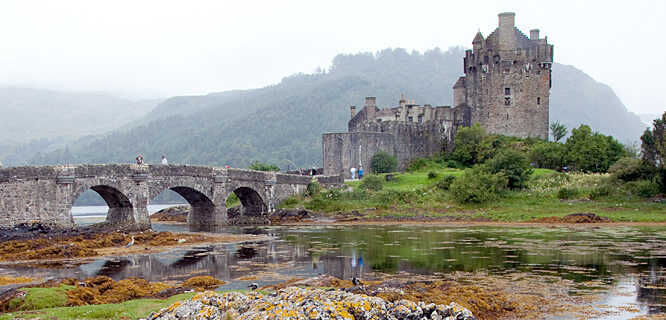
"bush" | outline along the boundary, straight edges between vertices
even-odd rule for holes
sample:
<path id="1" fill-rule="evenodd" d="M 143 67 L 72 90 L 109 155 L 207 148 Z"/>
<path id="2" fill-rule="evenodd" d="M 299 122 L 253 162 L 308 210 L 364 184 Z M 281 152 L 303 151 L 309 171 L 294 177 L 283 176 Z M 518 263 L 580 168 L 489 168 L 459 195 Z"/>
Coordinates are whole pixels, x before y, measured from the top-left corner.
<path id="1" fill-rule="evenodd" d="M 380 151 L 374 155 L 371 159 L 371 168 L 374 173 L 387 173 L 396 171 L 397 165 L 397 161 L 396 157 L 389 154 L 383 151 Z"/>
<path id="2" fill-rule="evenodd" d="M 407 171 L 412 172 L 421 170 L 427 167 L 428 163 L 427 159 L 422 158 L 418 158 L 411 161 L 407 169 Z"/>
<path id="3" fill-rule="evenodd" d="M 248 168 L 252 170 L 263 171 L 280 171 L 279 167 L 274 165 L 261 162 L 257 161 L 253 161 Z"/>
<path id="4" fill-rule="evenodd" d="M 359 188 L 366 190 L 377 191 L 381 190 L 383 188 L 384 180 L 381 176 L 374 175 L 370 175 L 363 178 L 359 184 Z"/>
<path id="5" fill-rule="evenodd" d="M 299 200 L 296 196 L 292 196 L 287 198 L 280 203 L 280 206 L 285 207 L 289 207 L 295 205 L 299 202 Z"/>
<path id="6" fill-rule="evenodd" d="M 446 161 L 446 167 L 450 168 L 459 169 L 463 169 L 464 167 L 464 165 L 459 162 L 455 160 L 450 160 Z"/>
<path id="7" fill-rule="evenodd" d="M 564 145 L 558 143 L 550 142 L 544 142 L 535 145 L 531 148 L 528 155 L 529 161 L 535 165 L 537 168 L 560 169 L 564 164 L 564 159 L 565 149 Z"/>
<path id="8" fill-rule="evenodd" d="M 321 185 L 316 181 L 312 181 L 308 183 L 306 189 L 306 195 L 311 197 L 316 195 L 320 193 L 322 188 L 321 189 Z"/>
<path id="9" fill-rule="evenodd" d="M 454 199 L 460 203 L 481 203 L 496 200 L 500 198 L 507 184 L 507 178 L 501 174 L 493 174 L 479 167 L 465 170 L 462 175 L 454 180 L 450 187 Z"/>
<path id="10" fill-rule="evenodd" d="M 436 172 L 432 171 L 430 171 L 429 173 L 428 171 L 428 176 L 427 176 L 429 180 L 430 180 L 434 179 L 438 177 L 438 174 Z"/>
<path id="11" fill-rule="evenodd" d="M 559 189 L 558 194 L 558 198 L 561 199 L 572 199 L 577 197 L 580 193 L 579 189 L 571 187 L 563 187 Z"/>
<path id="12" fill-rule="evenodd" d="M 472 127 L 463 127 L 458 129 L 454 140 L 455 146 L 451 154 L 451 158 L 460 162 L 465 165 L 470 166 L 479 162 L 481 151 L 481 146 L 483 139 L 486 135 L 485 129 L 476 122 Z"/>
<path id="13" fill-rule="evenodd" d="M 533 170 L 530 165 L 526 156 L 521 152 L 509 149 L 501 150 L 494 158 L 487 162 L 487 166 L 491 174 L 502 173 L 508 180 L 507 186 L 511 189 L 519 189 L 525 187 Z"/>
<path id="14" fill-rule="evenodd" d="M 645 180 L 640 180 L 634 181 L 627 183 L 628 188 L 632 194 L 640 197 L 649 198 L 659 194 L 660 190 L 659 184 L 653 181 Z"/>
<path id="15" fill-rule="evenodd" d="M 444 190 L 449 190 L 450 187 L 453 182 L 455 181 L 456 177 L 452 175 L 449 175 L 445 176 L 437 182 L 435 186 L 439 189 Z"/>
<path id="16" fill-rule="evenodd" d="M 618 179 L 626 182 L 638 180 L 643 179 L 650 179 L 654 174 L 654 169 L 639 159 L 626 157 L 619 160 L 609 168 L 609 173 L 614 177 Z"/>
<path id="17" fill-rule="evenodd" d="M 590 199 L 596 200 L 601 198 L 604 197 L 610 196 L 611 194 L 615 193 L 616 187 L 608 183 L 604 183 L 594 188 L 590 193 Z"/>
<path id="18" fill-rule="evenodd" d="M 413 191 L 384 190 L 377 195 L 377 199 L 381 205 L 386 207 L 397 204 L 404 204 L 411 203 L 417 200 L 418 196 L 417 192 Z"/>

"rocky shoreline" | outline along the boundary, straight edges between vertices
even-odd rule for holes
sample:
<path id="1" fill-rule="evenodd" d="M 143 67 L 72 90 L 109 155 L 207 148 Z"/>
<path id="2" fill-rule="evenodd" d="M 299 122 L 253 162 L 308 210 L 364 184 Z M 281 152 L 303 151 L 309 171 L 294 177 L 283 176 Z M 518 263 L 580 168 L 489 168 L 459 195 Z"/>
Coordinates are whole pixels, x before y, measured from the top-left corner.
<path id="1" fill-rule="evenodd" d="M 448 305 L 437 305 L 433 303 L 428 304 L 406 300 L 390 302 L 378 297 L 373 297 L 362 294 L 349 293 L 341 290 L 309 289 L 294 287 L 289 287 L 270 294 L 263 294 L 259 292 L 251 292 L 245 293 L 233 292 L 217 293 L 209 291 L 195 295 L 192 299 L 174 304 L 150 315 L 147 319 L 151 320 L 194 319 L 312 319 L 401 319 L 474 320 L 475 318 L 469 310 L 453 302 Z"/>

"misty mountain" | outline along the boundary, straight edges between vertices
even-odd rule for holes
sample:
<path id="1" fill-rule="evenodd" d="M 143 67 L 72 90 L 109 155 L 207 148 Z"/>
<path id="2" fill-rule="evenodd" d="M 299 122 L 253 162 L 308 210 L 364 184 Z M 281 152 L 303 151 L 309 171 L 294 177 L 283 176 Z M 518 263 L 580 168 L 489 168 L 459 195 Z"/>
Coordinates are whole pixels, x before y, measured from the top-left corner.
<path id="1" fill-rule="evenodd" d="M 32 159 L 32 164 L 131 162 L 138 153 L 142 153 L 148 162 L 157 163 L 162 154 L 166 154 L 171 163 L 226 165 L 245 167 L 253 160 L 270 162 L 285 168 L 317 166 L 321 165 L 321 134 L 325 132 L 345 131 L 351 105 L 362 107 L 365 96 L 376 96 L 378 105 L 382 107 L 396 106 L 401 93 L 418 104 L 447 105 L 452 104 L 452 86 L 462 72 L 463 48 L 452 48 L 446 51 L 435 49 L 424 53 L 408 52 L 403 49 L 386 49 L 375 54 L 367 53 L 336 56 L 329 71 L 310 74 L 296 74 L 285 78 L 278 84 L 254 90 L 232 91 L 199 96 L 170 98 L 162 103 L 130 129 L 116 131 L 89 141 L 78 141 L 68 147 L 39 155 Z M 645 126 L 635 114 L 629 112 L 609 87 L 598 82 L 574 67 L 555 64 L 553 68 L 553 86 L 551 94 L 551 121 L 559 121 L 571 128 L 583 122 L 603 133 L 615 136 L 621 141 L 637 141 Z"/>
<path id="2" fill-rule="evenodd" d="M 32 157 L 36 151 L 47 152 L 62 148 L 83 136 L 96 135 L 116 129 L 132 121 L 144 117 L 160 100 L 132 101 L 104 94 L 63 92 L 50 90 L 9 87 L 0 87 L 0 111 L 3 121 L 0 131 L 0 158 L 7 164 L 15 164 L 27 161 L 26 156 Z M 78 144 L 86 142 L 82 139 Z"/>

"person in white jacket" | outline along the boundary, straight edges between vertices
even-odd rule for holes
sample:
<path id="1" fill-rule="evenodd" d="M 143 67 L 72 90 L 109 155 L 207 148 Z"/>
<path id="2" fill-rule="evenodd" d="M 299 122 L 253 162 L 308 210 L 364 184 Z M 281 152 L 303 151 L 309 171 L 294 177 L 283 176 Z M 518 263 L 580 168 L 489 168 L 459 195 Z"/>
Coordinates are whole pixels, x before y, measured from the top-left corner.
<path id="1" fill-rule="evenodd" d="M 168 165 L 168 163 L 167 159 L 165 155 L 162 155 L 162 157 L 161 164 L 164 165 Z"/>

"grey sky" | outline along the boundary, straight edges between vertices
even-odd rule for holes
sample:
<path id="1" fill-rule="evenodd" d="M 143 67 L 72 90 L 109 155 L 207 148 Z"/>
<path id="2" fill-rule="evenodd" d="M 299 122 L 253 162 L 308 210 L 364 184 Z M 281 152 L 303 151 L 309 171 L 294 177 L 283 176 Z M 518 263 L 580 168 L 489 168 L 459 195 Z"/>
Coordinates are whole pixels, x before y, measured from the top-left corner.
<path id="1" fill-rule="evenodd" d="M 119 1 L 63 0 L 57 1 L 1 0 L 0 5 L 0 85 L 16 85 L 79 91 L 102 91 L 140 97 L 170 96 L 259 87 L 275 83 L 285 76 L 298 72 L 311 72 L 318 67 L 327 68 L 337 53 L 374 52 L 391 46 L 422 51 L 436 47 L 469 46 L 477 29 L 486 35 L 497 26 L 497 12 L 516 11 L 516 25 L 526 33 L 532 28 L 539 28 L 555 46 L 555 62 L 573 65 L 612 87 L 630 110 L 640 113 L 662 113 L 666 108 L 665 60 L 666 0 L 604 1 L 359 1 L 164 1 Z M 442 84 L 442 90 L 450 90 L 451 84 Z"/>

